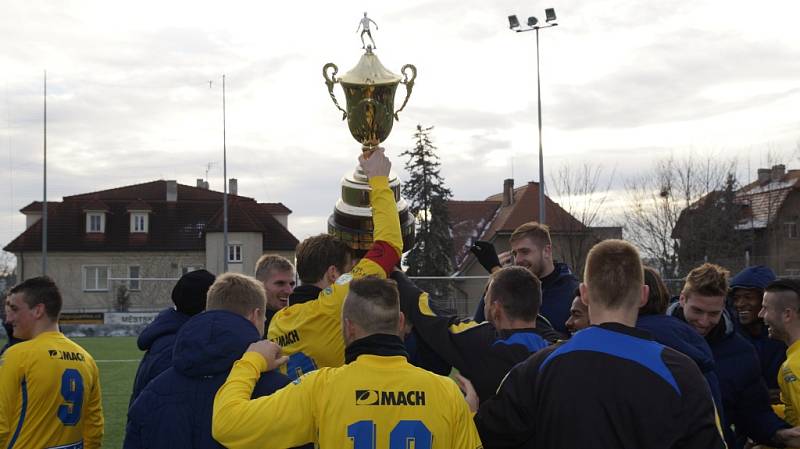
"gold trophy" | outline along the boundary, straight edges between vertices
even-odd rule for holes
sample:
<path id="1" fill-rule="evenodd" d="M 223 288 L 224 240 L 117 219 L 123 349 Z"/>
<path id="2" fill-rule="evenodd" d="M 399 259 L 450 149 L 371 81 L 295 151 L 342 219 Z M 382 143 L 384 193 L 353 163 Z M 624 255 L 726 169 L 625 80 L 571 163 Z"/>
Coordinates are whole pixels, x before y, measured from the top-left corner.
<path id="1" fill-rule="evenodd" d="M 324 64 L 323 75 L 331 98 L 335 105 L 343 114 L 353 138 L 362 145 L 362 150 L 368 154 L 387 138 L 391 131 L 394 120 L 399 120 L 398 113 L 405 108 L 412 91 L 417 71 L 413 65 L 407 64 L 401 68 L 402 77 L 384 68 L 369 44 L 356 66 L 337 79 L 338 67 L 332 63 Z M 369 199 L 369 187 L 367 178 L 359 166 L 354 171 L 344 176 L 341 183 L 341 195 L 328 222 L 328 232 L 346 243 L 356 251 L 367 251 L 372 243 L 373 222 Z M 405 251 L 410 249 L 414 241 L 415 221 L 407 202 L 400 197 L 400 182 L 395 173 L 389 175 L 389 184 L 394 193 L 399 213 Z M 394 111 L 395 92 L 400 83 L 406 86 L 406 97 L 399 109 Z M 346 100 L 346 110 L 339 105 L 333 90 L 336 83 L 341 84 Z"/>

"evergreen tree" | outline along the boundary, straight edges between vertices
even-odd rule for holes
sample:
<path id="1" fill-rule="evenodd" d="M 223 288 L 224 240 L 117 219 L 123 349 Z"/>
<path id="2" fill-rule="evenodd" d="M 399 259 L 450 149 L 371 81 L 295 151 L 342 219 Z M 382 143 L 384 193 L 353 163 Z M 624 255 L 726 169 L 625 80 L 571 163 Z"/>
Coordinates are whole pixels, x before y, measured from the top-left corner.
<path id="1" fill-rule="evenodd" d="M 400 156 L 409 156 L 405 168 L 409 175 L 409 180 L 403 184 L 402 194 L 410 202 L 410 211 L 417 219 L 417 229 L 415 243 L 406 256 L 407 272 L 410 276 L 449 276 L 453 273 L 452 239 L 446 202 L 452 197 L 452 193 L 444 184 L 444 180 L 440 173 L 440 163 L 430 136 L 433 126 L 424 128 L 419 124 L 414 135 L 415 147 L 405 151 Z M 451 286 L 443 282 L 421 282 L 429 293 L 440 298 L 446 296 Z"/>

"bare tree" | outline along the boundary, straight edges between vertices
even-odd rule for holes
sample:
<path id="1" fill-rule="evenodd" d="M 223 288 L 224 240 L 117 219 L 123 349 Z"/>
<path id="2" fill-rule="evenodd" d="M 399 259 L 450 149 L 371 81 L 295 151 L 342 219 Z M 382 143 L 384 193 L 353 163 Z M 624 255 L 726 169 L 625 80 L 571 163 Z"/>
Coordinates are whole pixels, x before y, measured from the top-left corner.
<path id="1" fill-rule="evenodd" d="M 599 239 L 591 229 L 604 221 L 603 214 L 611 185 L 616 169 L 607 177 L 603 176 L 604 168 L 600 165 L 594 165 L 587 162 L 580 166 L 566 164 L 561 166 L 551 178 L 549 184 L 553 189 L 559 205 L 579 222 L 570 221 L 561 225 L 560 230 L 568 234 L 560 249 L 571 266 L 578 273 L 582 273 L 586 256 L 589 250 Z"/>
<path id="2" fill-rule="evenodd" d="M 691 155 L 680 159 L 672 157 L 656 162 L 655 167 L 649 172 L 628 182 L 626 187 L 629 197 L 629 204 L 625 211 L 626 230 L 630 239 L 636 243 L 646 257 L 668 277 L 677 276 L 681 270 L 679 264 L 680 240 L 674 237 L 674 231 L 682 211 L 707 194 L 724 188 L 728 174 L 734 172 L 735 160 L 724 160 L 710 155 L 699 161 Z"/>

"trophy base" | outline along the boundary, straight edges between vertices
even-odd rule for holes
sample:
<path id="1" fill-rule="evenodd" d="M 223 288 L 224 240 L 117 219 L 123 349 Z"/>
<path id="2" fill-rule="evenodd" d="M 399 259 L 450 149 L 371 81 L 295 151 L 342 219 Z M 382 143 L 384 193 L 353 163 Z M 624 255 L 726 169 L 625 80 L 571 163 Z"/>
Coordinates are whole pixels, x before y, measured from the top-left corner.
<path id="1" fill-rule="evenodd" d="M 328 233 L 347 244 L 356 251 L 367 251 L 373 243 L 373 234 L 374 226 L 369 199 L 370 189 L 367 178 L 359 167 L 351 174 L 343 178 L 341 184 L 341 197 L 337 202 L 333 213 L 328 220 Z M 410 250 L 414 243 L 415 229 L 415 220 L 409 209 L 408 203 L 400 197 L 400 182 L 396 175 L 392 173 L 389 177 L 389 186 L 394 195 L 398 210 L 403 241 L 403 252 Z"/>

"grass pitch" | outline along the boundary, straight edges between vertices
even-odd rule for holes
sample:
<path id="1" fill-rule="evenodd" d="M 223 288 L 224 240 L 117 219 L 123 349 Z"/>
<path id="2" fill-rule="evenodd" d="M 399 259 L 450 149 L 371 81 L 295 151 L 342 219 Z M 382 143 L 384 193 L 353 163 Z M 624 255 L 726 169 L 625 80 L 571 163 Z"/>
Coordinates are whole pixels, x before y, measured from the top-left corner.
<path id="1" fill-rule="evenodd" d="M 105 423 L 105 435 L 103 441 L 103 448 L 115 449 L 122 448 L 127 417 L 127 410 L 138 363 L 144 353 L 136 347 L 136 337 L 84 337 L 72 339 L 91 354 L 97 363 L 100 375 Z"/>

